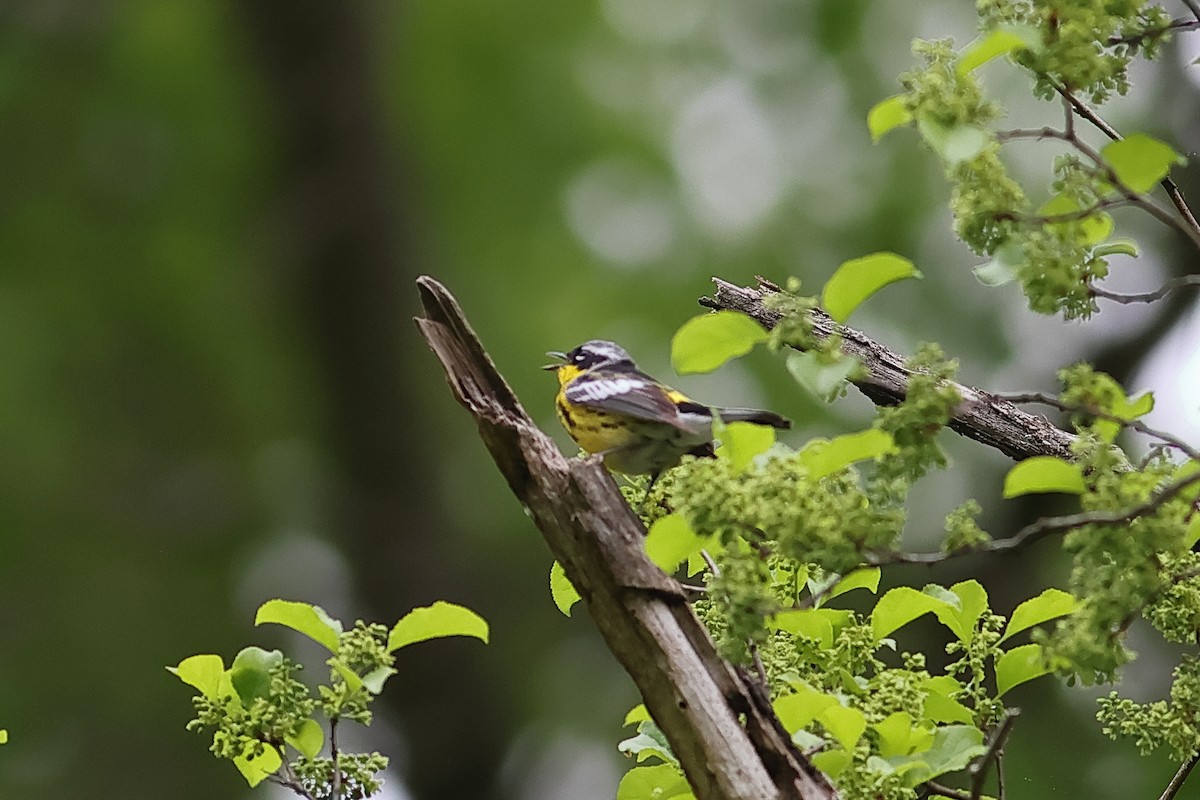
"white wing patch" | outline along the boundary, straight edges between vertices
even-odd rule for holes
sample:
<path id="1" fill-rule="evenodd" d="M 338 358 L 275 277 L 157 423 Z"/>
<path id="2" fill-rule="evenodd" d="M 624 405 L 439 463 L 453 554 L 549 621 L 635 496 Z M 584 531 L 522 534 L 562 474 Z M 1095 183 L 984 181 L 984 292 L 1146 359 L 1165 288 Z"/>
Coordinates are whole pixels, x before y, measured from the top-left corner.
<path id="1" fill-rule="evenodd" d="M 627 394 L 648 385 L 645 381 L 626 378 L 609 379 L 591 380 L 574 388 L 572 400 L 576 402 L 598 402 L 611 397 Z"/>

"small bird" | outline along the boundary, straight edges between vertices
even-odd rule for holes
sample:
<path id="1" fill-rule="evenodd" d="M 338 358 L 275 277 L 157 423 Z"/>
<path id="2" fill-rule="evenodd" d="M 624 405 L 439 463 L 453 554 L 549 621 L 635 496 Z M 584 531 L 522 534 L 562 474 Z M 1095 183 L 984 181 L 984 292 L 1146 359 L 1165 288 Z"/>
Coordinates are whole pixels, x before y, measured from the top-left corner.
<path id="1" fill-rule="evenodd" d="M 566 353 L 552 351 L 546 354 L 560 360 L 543 368 L 556 371 L 560 386 L 556 398 L 556 412 L 565 429 L 581 448 L 591 454 L 601 455 L 609 469 L 629 475 L 649 474 L 652 482 L 665 470 L 678 464 L 683 455 L 712 456 L 712 424 L 714 412 L 723 422 L 745 421 L 787 430 L 790 421 L 772 412 L 745 408 L 719 408 L 702 405 L 639 370 L 626 350 L 608 340 L 591 340 Z"/>

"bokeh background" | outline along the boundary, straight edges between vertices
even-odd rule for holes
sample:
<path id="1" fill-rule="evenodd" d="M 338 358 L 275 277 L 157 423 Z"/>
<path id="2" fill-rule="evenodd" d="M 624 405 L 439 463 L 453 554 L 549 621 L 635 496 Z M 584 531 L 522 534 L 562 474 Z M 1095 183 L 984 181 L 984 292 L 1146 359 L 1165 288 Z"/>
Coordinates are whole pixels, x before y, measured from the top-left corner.
<path id="1" fill-rule="evenodd" d="M 450 639 L 403 651 L 374 726 L 359 741 L 393 757 L 386 798 L 542 800 L 609 799 L 626 764 L 616 751 L 622 716 L 638 699 L 583 615 L 564 619 L 547 596 L 548 552 L 495 471 L 413 327 L 416 275 L 433 274 L 450 286 L 533 416 L 554 429 L 543 353 L 598 336 L 620 340 L 648 370 L 669 376 L 668 341 L 716 274 L 735 281 L 799 276 L 814 292 L 842 260 L 885 248 L 915 259 L 926 280 L 891 287 L 858 312 L 853 322 L 901 352 L 933 339 L 962 361 L 963 381 L 996 390 L 1051 389 L 1056 367 L 1084 357 L 1160 397 L 1155 424 L 1197 437 L 1198 329 L 1188 296 L 1150 307 L 1108 308 L 1094 322 L 1068 325 L 1030 316 L 1015 289 L 985 290 L 969 274 L 977 260 L 952 240 L 939 167 L 908 130 L 871 145 L 863 122 L 870 105 L 896 90 L 914 36 L 973 36 L 971 3 L 930 0 L 435 0 L 320 2 L 316 0 L 8 0 L 0 3 L 0 717 L 13 740 L 0 750 L 0 798 L 200 798 L 248 796 L 240 776 L 184 729 L 190 692 L 162 669 L 198 651 L 232 656 L 245 644 L 290 647 L 320 673 L 320 655 L 277 630 L 252 628 L 253 609 L 272 596 L 318 602 L 336 616 L 393 622 L 412 606 L 443 598 L 472 606 L 492 623 L 492 644 Z M 1095 693 L 1042 681 L 1015 694 L 1024 711 L 1010 747 L 1010 793 L 1023 799 L 1156 797 L 1174 766 L 1101 739 L 1091 718 Z M 852 430 L 870 420 L 870 405 L 854 394 L 828 408 L 804 397 L 775 358 L 759 352 L 710 376 L 677 382 L 709 402 L 769 406 L 801 421 L 788 441 Z M 912 548 L 935 547 L 942 514 L 972 494 L 986 505 L 985 527 L 1003 536 L 1046 507 L 998 499 L 1004 459 L 948 436 L 954 467 L 920 485 L 907 535 Z M 1200 100 L 1187 49 L 1171 47 L 1159 66 L 1135 70 L 1136 92 L 1107 111 L 1121 129 L 1151 131 L 1195 156 L 1200 138 Z M 888 574 L 888 583 L 980 577 L 1001 612 L 1065 574 L 1050 544 L 1015 558 Z M 1196 264 L 1169 233 L 1121 215 L 1122 231 L 1140 238 L 1143 257 L 1117 266 L 1113 287 L 1146 289 Z M 1017 70 L 998 63 L 986 69 L 989 88 L 1011 105 L 1012 126 L 1057 124 L 1060 108 L 1031 99 Z M 1137 630 L 1132 643 L 1143 653 L 1125 688 L 1139 698 L 1162 696 L 1174 655 Z M 1053 147 L 1024 144 L 1013 165 L 1040 187 Z M 938 629 L 914 626 L 906 645 L 937 647 Z M 1194 164 L 1179 181 L 1200 198 Z"/>

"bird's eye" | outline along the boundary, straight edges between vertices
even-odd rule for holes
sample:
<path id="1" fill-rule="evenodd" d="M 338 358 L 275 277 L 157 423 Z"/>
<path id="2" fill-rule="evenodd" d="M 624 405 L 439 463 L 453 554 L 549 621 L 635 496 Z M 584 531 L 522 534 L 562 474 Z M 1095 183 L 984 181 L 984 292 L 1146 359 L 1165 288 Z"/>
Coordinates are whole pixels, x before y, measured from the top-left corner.
<path id="1" fill-rule="evenodd" d="M 584 361 L 585 356 L 581 353 L 575 355 L 573 360 L 576 362 L 580 362 Z"/>

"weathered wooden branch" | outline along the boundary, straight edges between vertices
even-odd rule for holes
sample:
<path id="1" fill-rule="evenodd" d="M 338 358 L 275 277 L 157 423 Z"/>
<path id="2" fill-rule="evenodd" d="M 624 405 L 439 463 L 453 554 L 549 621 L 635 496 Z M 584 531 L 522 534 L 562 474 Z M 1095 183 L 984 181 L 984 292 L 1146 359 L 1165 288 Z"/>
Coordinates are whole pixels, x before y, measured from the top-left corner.
<path id="1" fill-rule="evenodd" d="M 999 450 L 1015 460 L 1044 455 L 1071 458 L 1070 447 L 1076 438 L 1042 417 L 1027 413 L 1012 403 L 971 387 L 954 383 L 962 401 L 948 427 L 963 435 Z M 905 367 L 905 359 L 857 330 L 837 324 L 819 308 L 810 312 L 815 333 L 822 338 L 836 334 L 842 337 L 844 352 L 859 359 L 868 373 L 867 377 L 854 381 L 855 386 L 876 405 L 896 405 L 904 400 L 911 371 Z M 765 281 L 760 288 L 740 287 L 714 277 L 715 291 L 713 297 L 700 298 L 700 304 L 710 308 L 736 310 L 747 314 L 769 329 L 779 323 L 780 315 L 764 306 L 762 297 L 775 289 Z"/>
<path id="2" fill-rule="evenodd" d="M 491 361 L 452 295 L 439 282 L 424 276 L 417 281 L 424 310 L 417 326 L 443 365 L 455 397 L 473 415 L 484 442 L 513 491 L 543 535 L 551 551 L 581 595 L 602 637 L 636 684 L 652 717 L 666 735 L 698 800 L 836 800 L 837 792 L 796 748 L 774 714 L 765 693 L 749 676 L 718 656 L 708 632 L 692 612 L 678 583 L 649 562 L 642 546 L 645 529 L 624 500 L 608 471 L 596 460 L 565 459 L 551 439 L 535 426 Z"/>

